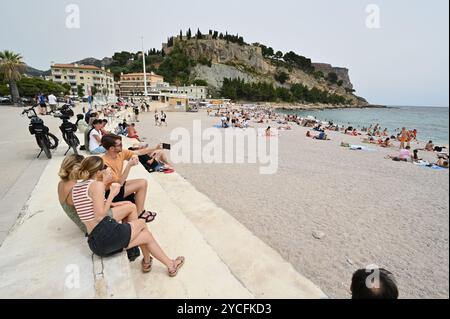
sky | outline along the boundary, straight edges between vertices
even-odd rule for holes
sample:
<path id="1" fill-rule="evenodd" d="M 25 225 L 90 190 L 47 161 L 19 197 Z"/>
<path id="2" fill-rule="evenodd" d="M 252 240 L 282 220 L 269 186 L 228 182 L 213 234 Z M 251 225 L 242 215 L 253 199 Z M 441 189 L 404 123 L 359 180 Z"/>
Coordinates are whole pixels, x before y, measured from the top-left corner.
<path id="1" fill-rule="evenodd" d="M 48 70 L 51 63 L 68 63 L 88 57 L 102 58 L 111 56 L 118 51 L 141 51 L 141 37 L 144 37 L 145 49 L 160 48 L 167 38 L 189 28 L 207 33 L 210 29 L 242 35 L 247 43 L 260 42 L 283 52 L 293 51 L 309 58 L 314 62 L 324 62 L 349 69 L 351 80 L 358 94 L 374 104 L 420 106 L 449 106 L 449 0 L 284 0 L 271 1 L 263 0 L 188 0 L 157 1 L 153 0 L 1 0 L 0 5 L 2 20 L 0 30 L 0 50 L 8 49 L 21 54 L 28 65 L 41 70 Z M 70 5 L 76 5 L 79 13 L 77 20 L 76 13 Z"/>

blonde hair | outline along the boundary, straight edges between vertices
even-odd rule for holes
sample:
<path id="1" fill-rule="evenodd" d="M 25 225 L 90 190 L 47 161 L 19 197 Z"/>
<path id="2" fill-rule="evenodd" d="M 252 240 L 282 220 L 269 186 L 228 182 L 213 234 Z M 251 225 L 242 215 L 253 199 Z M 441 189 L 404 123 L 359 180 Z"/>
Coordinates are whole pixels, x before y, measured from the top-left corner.
<path id="1" fill-rule="evenodd" d="M 84 156 L 80 155 L 73 154 L 68 156 L 63 160 L 58 175 L 63 181 L 73 180 L 77 180 L 78 178 L 78 171 L 81 163 L 84 159 Z"/>
<path id="2" fill-rule="evenodd" d="M 100 157 L 96 156 L 92 156 L 87 158 L 86 158 L 82 161 L 78 171 L 78 179 L 85 181 L 94 177 L 97 172 L 102 170 L 104 165 L 103 159 Z"/>

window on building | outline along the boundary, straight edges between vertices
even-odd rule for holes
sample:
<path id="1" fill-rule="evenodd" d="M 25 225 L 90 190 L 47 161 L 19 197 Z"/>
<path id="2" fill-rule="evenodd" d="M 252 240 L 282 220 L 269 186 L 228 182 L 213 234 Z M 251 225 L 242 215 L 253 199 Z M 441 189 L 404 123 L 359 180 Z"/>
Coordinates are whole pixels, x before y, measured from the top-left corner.
<path id="1" fill-rule="evenodd" d="M 55 76 L 55 79 L 61 79 L 61 77 L 62 76 L 59 75 Z"/>

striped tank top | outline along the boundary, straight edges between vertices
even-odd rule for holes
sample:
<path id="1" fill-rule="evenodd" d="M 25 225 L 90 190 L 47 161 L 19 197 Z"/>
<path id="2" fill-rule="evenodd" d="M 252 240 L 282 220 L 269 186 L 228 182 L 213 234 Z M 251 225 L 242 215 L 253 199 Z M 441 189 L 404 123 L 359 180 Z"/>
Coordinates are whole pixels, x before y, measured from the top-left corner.
<path id="1" fill-rule="evenodd" d="M 95 216 L 93 206 L 93 202 L 88 193 L 89 187 L 95 180 L 88 180 L 86 181 L 79 182 L 72 188 L 72 195 L 75 208 L 82 222 L 86 222 L 95 219 Z"/>

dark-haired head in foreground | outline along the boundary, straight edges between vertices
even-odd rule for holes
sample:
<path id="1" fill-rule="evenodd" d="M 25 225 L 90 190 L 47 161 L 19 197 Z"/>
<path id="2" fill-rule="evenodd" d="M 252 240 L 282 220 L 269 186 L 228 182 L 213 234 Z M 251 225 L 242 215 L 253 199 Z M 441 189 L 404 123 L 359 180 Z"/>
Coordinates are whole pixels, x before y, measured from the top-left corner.
<path id="1" fill-rule="evenodd" d="M 352 299 L 398 299 L 399 292 L 393 274 L 386 270 L 381 268 L 372 270 L 368 269 L 361 269 L 355 272 L 353 275 L 351 287 Z"/>

